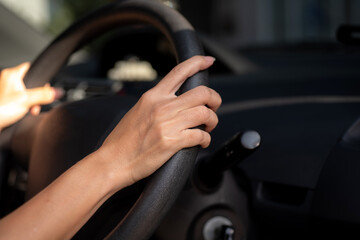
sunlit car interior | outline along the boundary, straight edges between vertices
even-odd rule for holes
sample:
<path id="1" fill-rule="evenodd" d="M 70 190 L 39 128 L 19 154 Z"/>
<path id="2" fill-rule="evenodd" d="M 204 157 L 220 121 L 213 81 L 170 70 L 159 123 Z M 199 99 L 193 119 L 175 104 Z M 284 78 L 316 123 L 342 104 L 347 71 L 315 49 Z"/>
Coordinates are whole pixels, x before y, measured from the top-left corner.
<path id="1" fill-rule="evenodd" d="M 162 2 L 182 13 L 194 27 L 206 54 L 216 57 L 216 63 L 209 71 L 210 86 L 221 94 L 224 103 L 218 112 L 220 123 L 212 134 L 212 142 L 209 148 L 199 152 L 194 172 L 176 201 L 150 239 L 202 239 L 206 240 L 235 239 L 359 239 L 360 215 L 360 0 L 336 0 L 243 0 L 205 1 L 174 0 Z M 120 106 L 126 112 L 142 93 L 153 86 L 177 64 L 172 46 L 163 34 L 148 25 L 131 25 L 112 30 L 75 52 L 67 63 L 51 81 L 52 85 L 63 89 L 66 93 L 60 100 L 41 109 L 46 112 L 63 104 L 86 101 L 113 95 L 132 99 Z M 64 0 L 51 0 L 23 1 L 0 0 L 0 69 L 35 59 L 48 44 L 74 21 L 106 4 L 116 2 L 109 0 L 76 1 Z M 0 212 L 2 217 L 26 201 L 29 158 L 3 149 L 1 153 L 0 164 L 1 173 Z M 120 217 L 106 218 L 111 211 L 97 214 L 101 222 L 109 220 L 102 231 L 96 219 L 91 220 L 74 239 L 102 239 L 126 212 L 119 207 Z M 139 183 L 133 190 L 127 190 L 119 197 L 127 209 L 140 193 L 143 183 Z"/>

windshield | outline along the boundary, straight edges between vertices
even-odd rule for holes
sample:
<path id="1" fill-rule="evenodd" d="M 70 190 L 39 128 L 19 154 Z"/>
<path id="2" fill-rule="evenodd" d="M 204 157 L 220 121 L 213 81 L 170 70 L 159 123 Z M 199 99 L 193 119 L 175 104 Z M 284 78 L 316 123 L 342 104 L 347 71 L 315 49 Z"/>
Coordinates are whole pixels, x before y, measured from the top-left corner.
<path id="1" fill-rule="evenodd" d="M 232 0 L 214 1 L 202 0 L 198 1 L 181 0 L 164 2 L 173 2 L 198 30 L 216 38 L 220 41 L 232 47 L 260 45 L 270 45 L 288 43 L 317 42 L 334 42 L 336 29 L 343 24 L 360 24 L 360 1 L 354 0 L 281 0 Z M 24 0 L 0 0 L 0 2 L 39 31 L 52 35 L 58 34 L 73 21 L 86 13 L 100 6 L 112 1 L 110 0 L 34 0 L 30 1 Z"/>
<path id="2" fill-rule="evenodd" d="M 341 25 L 360 26 L 360 1 L 356 0 L 228 0 L 217 1 L 213 0 L 200 0 L 196 1 L 184 0 L 160 0 L 168 5 L 176 8 L 190 21 L 201 36 L 204 44 L 212 48 L 211 55 L 215 50 L 219 54 L 223 52 L 225 48 L 229 50 L 234 49 L 239 50 L 246 55 L 249 51 L 266 49 L 289 52 L 297 49 L 301 46 L 309 46 L 310 51 L 322 49 L 339 45 L 335 35 Z M 0 67 L 4 67 L 14 65 L 24 61 L 31 61 L 56 36 L 77 19 L 99 7 L 116 0 L 29 0 L 0 0 L 0 50 L 2 54 L 0 58 Z M 233 65 L 233 69 L 245 63 L 236 64 L 231 60 L 227 64 Z M 142 51 L 139 46 L 145 42 L 135 43 L 130 41 L 135 47 Z M 93 50 L 87 47 L 86 51 Z M 236 55 L 239 51 L 233 51 Z M 219 46 L 224 47 L 218 50 Z M 125 59 L 129 58 L 126 54 Z"/>

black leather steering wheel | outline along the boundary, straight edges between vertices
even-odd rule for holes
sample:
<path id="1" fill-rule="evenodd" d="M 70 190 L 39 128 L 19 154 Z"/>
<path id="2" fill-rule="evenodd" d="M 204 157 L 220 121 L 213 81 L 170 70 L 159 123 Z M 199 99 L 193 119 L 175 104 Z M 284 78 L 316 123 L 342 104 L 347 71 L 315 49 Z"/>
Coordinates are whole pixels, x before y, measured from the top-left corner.
<path id="1" fill-rule="evenodd" d="M 157 1 L 145 0 L 125 0 L 108 5 L 77 21 L 51 43 L 39 56 L 33 63 L 25 78 L 25 85 L 29 88 L 41 86 L 50 81 L 61 67 L 65 64 L 72 53 L 82 46 L 103 33 L 120 26 L 127 24 L 148 24 L 160 30 L 167 38 L 175 49 L 177 61 L 181 62 L 195 55 L 203 55 L 203 50 L 192 27 L 184 17 L 174 10 Z M 173 204 L 184 185 L 192 169 L 199 147 L 187 148 L 179 152 L 152 176 L 141 195 L 125 217 L 107 237 L 107 239 L 125 239 L 132 240 L 146 239 L 151 236 L 163 217 Z M 200 72 L 187 80 L 183 85 L 180 92 L 184 92 L 200 85 L 208 85 L 207 78 L 207 72 Z M 6 130 L 10 134 L 16 125 Z"/>

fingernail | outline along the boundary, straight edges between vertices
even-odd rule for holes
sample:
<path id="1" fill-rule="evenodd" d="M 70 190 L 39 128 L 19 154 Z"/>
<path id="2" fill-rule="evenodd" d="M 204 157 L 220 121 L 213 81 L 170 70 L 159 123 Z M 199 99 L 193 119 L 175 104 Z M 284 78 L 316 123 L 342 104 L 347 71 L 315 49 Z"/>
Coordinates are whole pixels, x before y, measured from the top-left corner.
<path id="1" fill-rule="evenodd" d="M 60 99 L 64 94 L 64 90 L 61 88 L 53 88 L 55 94 L 54 95 L 54 99 Z"/>
<path id="2" fill-rule="evenodd" d="M 204 57 L 206 61 L 210 62 L 214 62 L 216 59 L 214 57 L 210 56 L 206 56 Z"/>

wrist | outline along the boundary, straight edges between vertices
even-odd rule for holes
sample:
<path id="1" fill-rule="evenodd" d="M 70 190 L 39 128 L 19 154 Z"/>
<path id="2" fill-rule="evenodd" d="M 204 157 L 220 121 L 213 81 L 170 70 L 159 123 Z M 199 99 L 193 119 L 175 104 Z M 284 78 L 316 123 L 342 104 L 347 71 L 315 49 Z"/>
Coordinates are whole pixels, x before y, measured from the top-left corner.
<path id="1" fill-rule="evenodd" d="M 132 184 L 130 176 L 129 171 L 126 166 L 120 166 L 114 161 L 115 156 L 105 149 L 101 147 L 96 151 L 89 155 L 86 159 L 90 164 L 101 180 L 104 184 L 104 189 L 110 196 L 120 190 Z"/>

